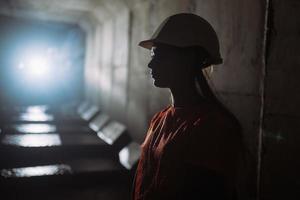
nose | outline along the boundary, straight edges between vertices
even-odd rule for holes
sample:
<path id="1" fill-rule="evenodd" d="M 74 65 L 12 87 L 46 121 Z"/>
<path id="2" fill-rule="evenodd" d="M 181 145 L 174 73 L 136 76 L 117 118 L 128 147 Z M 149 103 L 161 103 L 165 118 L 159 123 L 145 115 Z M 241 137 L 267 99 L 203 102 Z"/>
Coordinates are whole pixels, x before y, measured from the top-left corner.
<path id="1" fill-rule="evenodd" d="M 148 68 L 153 69 L 153 59 L 151 59 L 151 60 L 148 64 Z"/>

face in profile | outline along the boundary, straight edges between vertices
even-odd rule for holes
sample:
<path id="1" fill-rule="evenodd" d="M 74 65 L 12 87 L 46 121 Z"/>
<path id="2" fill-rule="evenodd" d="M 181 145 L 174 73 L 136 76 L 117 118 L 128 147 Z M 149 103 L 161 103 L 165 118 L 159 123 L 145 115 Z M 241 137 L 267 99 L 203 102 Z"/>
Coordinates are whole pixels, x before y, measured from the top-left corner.
<path id="1" fill-rule="evenodd" d="M 152 77 L 154 81 L 153 83 L 156 87 L 163 88 L 172 88 L 179 87 L 183 81 L 186 81 L 193 78 L 193 75 L 191 71 L 192 66 L 192 61 L 193 61 L 191 53 L 184 50 L 185 49 L 162 44 L 157 44 L 152 47 L 150 53 L 152 58 L 148 65 L 150 69 Z"/>

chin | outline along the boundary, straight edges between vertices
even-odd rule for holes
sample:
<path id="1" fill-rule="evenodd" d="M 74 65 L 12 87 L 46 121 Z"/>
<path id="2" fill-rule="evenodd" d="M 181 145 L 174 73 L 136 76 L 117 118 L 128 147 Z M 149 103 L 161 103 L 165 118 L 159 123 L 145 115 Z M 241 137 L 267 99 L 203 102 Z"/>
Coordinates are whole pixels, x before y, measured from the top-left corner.
<path id="1" fill-rule="evenodd" d="M 160 88 L 168 88 L 168 85 L 164 83 L 157 81 L 159 80 L 154 80 L 153 83 L 154 86 Z"/>

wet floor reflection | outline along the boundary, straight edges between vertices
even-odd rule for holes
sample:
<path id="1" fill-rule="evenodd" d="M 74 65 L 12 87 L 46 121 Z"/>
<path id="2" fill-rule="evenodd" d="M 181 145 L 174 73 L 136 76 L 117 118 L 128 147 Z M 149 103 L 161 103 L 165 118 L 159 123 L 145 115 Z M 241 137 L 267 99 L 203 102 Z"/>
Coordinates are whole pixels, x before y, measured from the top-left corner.
<path id="1" fill-rule="evenodd" d="M 17 177 L 27 177 L 40 176 L 44 176 L 59 175 L 68 174 L 72 173 L 71 167 L 67 165 L 63 164 L 59 164 L 61 165 L 49 165 L 45 166 L 27 167 L 21 168 L 5 169 L 1 170 L 1 176 L 6 178 Z"/>
<path id="2" fill-rule="evenodd" d="M 39 105 L 37 106 L 30 106 L 26 108 L 25 112 L 30 113 L 45 113 L 48 109 L 48 107 L 44 105 Z"/>
<path id="3" fill-rule="evenodd" d="M 20 115 L 19 119 L 23 121 L 32 121 L 36 122 L 41 121 L 39 122 L 52 121 L 54 119 L 53 115 L 46 113 L 48 108 L 47 106 L 43 106 L 39 105 L 41 106 L 30 106 L 25 109 L 25 112 Z"/>
<path id="4" fill-rule="evenodd" d="M 54 119 L 53 115 L 51 115 L 44 113 L 23 113 L 25 114 L 21 114 L 19 118 L 21 121 L 25 121 L 40 122 L 53 121 Z"/>
<path id="5" fill-rule="evenodd" d="M 61 145 L 61 140 L 59 135 L 57 134 L 25 134 L 27 135 L 21 134 L 11 134 L 9 135 L 5 135 L 2 141 L 2 143 L 8 145 L 12 145 L 26 147 L 40 147 L 53 146 L 57 146 Z"/>
<path id="6" fill-rule="evenodd" d="M 27 133 L 47 133 L 56 132 L 57 130 L 55 125 L 45 124 L 23 124 L 19 125 L 16 125 L 15 128 L 18 132 Z"/>

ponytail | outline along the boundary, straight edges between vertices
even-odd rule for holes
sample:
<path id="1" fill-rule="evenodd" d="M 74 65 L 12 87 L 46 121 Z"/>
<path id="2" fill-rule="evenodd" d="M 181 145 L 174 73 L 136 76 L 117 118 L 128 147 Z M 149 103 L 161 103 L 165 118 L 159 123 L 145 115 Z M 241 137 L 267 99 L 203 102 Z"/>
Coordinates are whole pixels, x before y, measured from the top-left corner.
<path id="1" fill-rule="evenodd" d="M 206 50 L 201 47 L 194 47 L 196 68 L 195 71 L 196 74 L 195 79 L 196 83 L 195 83 L 198 87 L 203 98 L 207 100 L 209 102 L 213 103 L 217 106 L 223 111 L 230 117 L 232 118 L 240 132 L 242 132 L 242 128 L 240 123 L 238 119 L 235 116 L 217 97 L 211 88 L 207 80 L 208 75 L 205 76 L 203 70 L 203 69 L 213 65 L 212 64 L 214 63 L 211 63 L 209 54 L 208 54 Z"/>
<path id="2" fill-rule="evenodd" d="M 198 67 L 196 70 L 196 74 L 195 81 L 200 93 L 201 93 L 203 98 L 210 102 L 214 103 L 218 107 L 226 114 L 231 118 L 232 118 L 240 135 L 242 144 L 241 143 L 242 151 L 240 154 L 239 163 L 237 175 L 238 176 L 237 181 L 237 188 L 236 188 L 239 199 L 243 199 L 256 196 L 255 195 L 254 187 L 255 183 L 255 157 L 250 151 L 247 147 L 244 142 L 243 135 L 243 130 L 241 125 L 239 121 L 235 116 L 217 97 L 211 88 L 207 80 L 208 74 L 203 68 L 205 68 L 211 65 L 211 63 L 207 63 L 203 62 L 204 57 L 198 57 L 197 61 Z M 202 56 L 205 50 L 201 48 Z M 197 51 L 199 54 L 199 49 Z"/>

